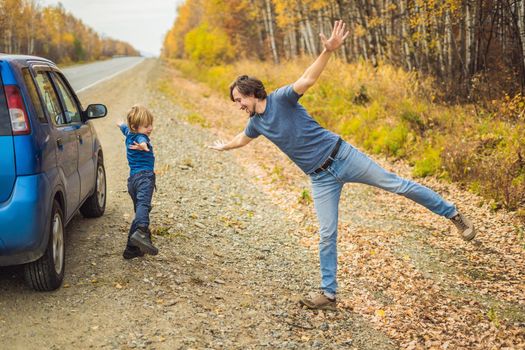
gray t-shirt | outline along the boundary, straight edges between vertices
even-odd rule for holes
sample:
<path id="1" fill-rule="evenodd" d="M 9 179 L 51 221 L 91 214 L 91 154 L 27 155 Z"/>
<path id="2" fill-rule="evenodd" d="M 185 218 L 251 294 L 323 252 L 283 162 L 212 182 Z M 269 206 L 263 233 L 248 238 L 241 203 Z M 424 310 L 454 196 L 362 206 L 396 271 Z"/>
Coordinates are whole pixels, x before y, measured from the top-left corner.
<path id="1" fill-rule="evenodd" d="M 263 135 L 271 141 L 308 175 L 322 165 L 329 156 L 334 148 L 339 136 L 319 125 L 298 102 L 301 95 L 294 91 L 292 85 L 287 85 L 276 90 L 268 95 L 265 111 L 261 114 L 254 114 L 249 120 L 244 132 L 248 137 L 253 138 Z"/>

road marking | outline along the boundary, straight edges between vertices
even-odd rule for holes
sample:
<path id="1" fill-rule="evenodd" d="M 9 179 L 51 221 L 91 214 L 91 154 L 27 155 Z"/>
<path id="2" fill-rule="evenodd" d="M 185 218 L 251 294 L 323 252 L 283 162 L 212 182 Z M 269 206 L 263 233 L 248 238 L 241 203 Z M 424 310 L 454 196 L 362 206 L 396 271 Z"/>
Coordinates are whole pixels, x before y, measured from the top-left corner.
<path id="1" fill-rule="evenodd" d="M 106 81 L 115 77 L 120 74 L 133 68 L 144 61 L 144 59 L 142 59 L 131 66 L 127 68 L 117 72 L 107 77 L 101 79 L 92 83 L 87 86 L 80 89 L 75 92 L 78 93 L 79 93 L 92 87 L 102 82 Z"/>

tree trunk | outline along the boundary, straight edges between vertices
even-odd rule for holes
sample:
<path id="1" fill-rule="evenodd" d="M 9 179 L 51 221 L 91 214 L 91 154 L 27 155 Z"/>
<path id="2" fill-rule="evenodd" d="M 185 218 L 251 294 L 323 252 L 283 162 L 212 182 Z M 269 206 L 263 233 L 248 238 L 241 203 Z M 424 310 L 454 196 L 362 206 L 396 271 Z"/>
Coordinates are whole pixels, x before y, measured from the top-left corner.
<path id="1" fill-rule="evenodd" d="M 276 48 L 275 35 L 274 36 L 273 21 L 272 10 L 270 0 L 265 0 L 266 2 L 267 19 L 268 23 L 270 42 L 270 44 L 273 60 L 275 64 L 279 64 L 279 58 L 278 53 Z"/>
<path id="2" fill-rule="evenodd" d="M 438 22 L 443 19 L 442 17 L 438 19 L 437 16 L 432 16 L 432 24 L 433 24 L 436 46 L 436 51 L 438 56 L 437 61 L 437 70 L 438 74 L 441 79 L 446 75 L 446 67 L 445 58 L 444 58 L 446 54 L 444 50 L 444 44 L 442 38 L 445 38 L 444 31 L 440 26 Z"/>
<path id="3" fill-rule="evenodd" d="M 292 59 L 293 58 L 297 57 L 298 53 L 297 45 L 296 30 L 294 29 L 289 31 L 290 49 Z"/>
<path id="4" fill-rule="evenodd" d="M 357 9 L 360 21 L 365 31 L 365 35 L 361 39 L 363 46 L 363 50 L 369 53 L 373 65 L 377 67 L 377 61 L 375 49 L 372 42 L 372 36 L 369 28 L 367 19 L 367 15 L 364 8 L 366 4 L 360 1 L 357 7 Z"/>
<path id="5" fill-rule="evenodd" d="M 445 36 L 445 43 L 444 47 L 445 53 L 447 57 L 446 71 L 446 75 L 449 80 L 452 76 L 453 68 L 453 51 L 454 49 L 452 43 L 453 43 L 452 30 L 452 26 L 450 10 L 447 8 L 445 12 L 445 25 L 444 29 L 445 33 L 444 38 Z"/>
<path id="6" fill-rule="evenodd" d="M 472 14 L 470 2 L 467 0 L 465 4 L 465 26 L 464 28 L 465 32 L 464 36 L 465 40 L 465 57 L 464 61 L 465 67 L 464 66 L 465 71 L 465 75 L 467 79 L 470 77 L 471 71 L 471 63 L 472 57 L 471 53 L 472 47 Z"/>
<path id="7" fill-rule="evenodd" d="M 347 44 L 344 43 L 342 46 L 342 52 L 345 62 L 349 62 L 351 58 L 357 57 L 357 53 L 356 51 L 357 47 L 357 42 L 355 39 L 355 35 L 351 35 L 354 42 L 350 49 L 351 54 L 347 48 Z M 342 19 L 346 17 L 342 11 L 342 0 L 336 0 L 334 6 L 335 10 L 337 14 L 337 19 Z M 347 30 L 351 31 L 354 24 L 350 19 L 347 23 Z M 329 27 L 330 31 L 334 23 L 335 18 L 331 18 L 331 22 Z M 347 41 L 350 42 L 350 40 Z"/>
<path id="8" fill-rule="evenodd" d="M 304 7 L 304 5 L 301 1 L 302 11 L 303 15 L 304 13 L 304 19 L 305 31 L 307 35 L 306 39 L 309 43 L 311 49 L 312 55 L 313 56 L 317 56 L 318 54 L 317 42 L 316 38 L 314 38 L 312 27 L 309 16 L 308 12 Z"/>
<path id="9" fill-rule="evenodd" d="M 404 4 L 404 0 L 400 0 L 399 5 L 400 11 L 401 33 L 401 37 L 400 39 L 403 44 L 404 58 L 406 65 L 407 70 L 413 70 L 410 53 L 409 42 L 410 38 L 408 36 L 407 25 L 408 17 L 408 13 Z"/>
<path id="10" fill-rule="evenodd" d="M 520 66 L 521 75 L 520 79 L 521 91 L 523 95 L 525 88 L 525 0 L 517 0 L 515 6 L 516 4 L 517 21 L 516 25 L 518 30 L 518 40 L 520 48 L 519 52 L 520 52 Z"/>

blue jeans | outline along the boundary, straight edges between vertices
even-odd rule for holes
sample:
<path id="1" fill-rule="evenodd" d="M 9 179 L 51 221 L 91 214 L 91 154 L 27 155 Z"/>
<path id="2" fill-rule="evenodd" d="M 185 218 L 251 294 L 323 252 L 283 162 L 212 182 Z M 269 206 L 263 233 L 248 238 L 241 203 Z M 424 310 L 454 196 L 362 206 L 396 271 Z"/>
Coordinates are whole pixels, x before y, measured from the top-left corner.
<path id="1" fill-rule="evenodd" d="M 133 175 L 128 178 L 128 192 L 132 199 L 135 213 L 135 217 L 131 225 L 128 235 L 128 241 L 127 245 L 131 246 L 129 239 L 133 233 L 137 230 L 138 227 L 147 231 L 149 226 L 149 214 L 151 210 L 151 205 L 152 197 L 155 186 L 155 175 L 153 171 L 142 171 Z"/>
<path id="2" fill-rule="evenodd" d="M 337 270 L 337 241 L 338 209 L 341 191 L 344 183 L 361 183 L 377 187 L 406 197 L 424 206 L 436 214 L 449 218 L 457 213 L 454 205 L 446 201 L 432 190 L 415 182 L 401 178 L 394 173 L 388 172 L 364 154 L 349 144 L 343 141 L 334 161 L 326 170 L 316 174 L 310 174 L 314 203 L 320 227 L 320 237 L 319 248 L 321 275 L 322 279 L 321 288 L 327 294 L 335 295 L 337 288 L 336 274 Z"/>

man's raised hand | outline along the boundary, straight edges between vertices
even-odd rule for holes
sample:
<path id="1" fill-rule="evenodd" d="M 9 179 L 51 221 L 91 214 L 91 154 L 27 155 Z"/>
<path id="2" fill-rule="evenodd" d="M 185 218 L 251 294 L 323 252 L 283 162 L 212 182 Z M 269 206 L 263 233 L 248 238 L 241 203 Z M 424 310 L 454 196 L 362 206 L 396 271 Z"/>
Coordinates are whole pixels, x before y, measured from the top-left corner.
<path id="1" fill-rule="evenodd" d="M 226 142 L 225 142 L 222 140 L 217 140 L 213 142 L 213 144 L 208 146 L 208 148 L 219 151 L 224 151 L 225 149 Z"/>
<path id="2" fill-rule="evenodd" d="M 327 39 L 323 33 L 320 33 L 320 37 L 324 47 L 327 51 L 331 52 L 339 48 L 343 43 L 349 34 L 349 30 L 345 32 L 346 24 L 341 20 L 335 22 L 330 38 Z"/>

